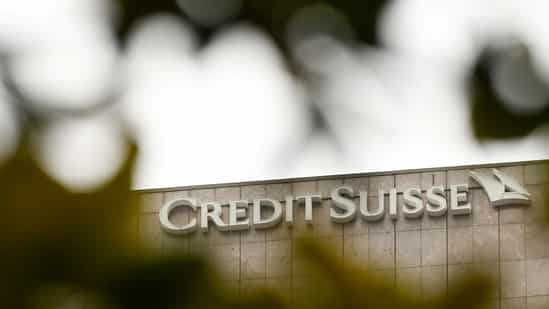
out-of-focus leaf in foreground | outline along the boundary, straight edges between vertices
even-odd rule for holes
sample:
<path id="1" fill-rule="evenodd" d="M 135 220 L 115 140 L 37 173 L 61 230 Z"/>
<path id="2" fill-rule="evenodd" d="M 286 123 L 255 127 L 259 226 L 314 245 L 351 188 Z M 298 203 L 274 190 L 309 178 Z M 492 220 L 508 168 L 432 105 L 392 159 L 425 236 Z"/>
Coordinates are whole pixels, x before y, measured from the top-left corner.
<path id="1" fill-rule="evenodd" d="M 97 280 L 115 258 L 129 254 L 133 241 L 129 238 L 131 202 L 130 187 L 133 167 L 137 149 L 134 143 L 128 142 L 128 159 L 111 181 L 95 192 L 85 193 L 76 193 L 70 192 L 51 178 L 40 168 L 31 152 L 29 131 L 25 131 L 20 145 L 15 155 L 0 166 L 0 190 L 2 214 L 0 221 L 0 261 L 3 275 L 1 281 L 2 301 L 22 306 L 26 296 L 32 294 L 46 282 L 67 282 L 87 285 Z"/>
<path id="2" fill-rule="evenodd" d="M 59 184 L 44 172 L 35 161 L 30 143 L 31 130 L 25 130 L 20 146 L 14 156 L 0 165 L 0 187 L 2 214 L 0 221 L 0 308 L 57 308 L 61 306 L 81 306 L 85 303 L 87 308 L 185 308 L 190 307 L 215 308 L 248 307 L 252 304 L 270 305 L 274 308 L 278 303 L 269 292 L 245 301 L 229 298 L 223 289 L 222 281 L 216 279 L 206 258 L 181 255 L 168 256 L 155 254 L 137 246 L 136 241 L 137 228 L 135 199 L 130 190 L 137 147 L 129 138 L 127 142 L 127 158 L 117 174 L 110 181 L 94 192 L 82 193 L 71 192 Z"/>
<path id="3" fill-rule="evenodd" d="M 499 47 L 492 47 L 485 49 L 474 66 L 470 81 L 472 117 L 471 121 L 475 134 L 480 140 L 516 138 L 525 136 L 540 126 L 546 124 L 549 120 L 549 89 L 548 84 L 537 71 L 527 47 L 521 44 L 507 44 Z"/>
<path id="4" fill-rule="evenodd" d="M 311 268 L 312 277 L 309 285 L 304 285 L 294 305 L 299 308 L 319 308 L 323 307 L 336 308 L 454 308 L 485 308 L 493 289 L 493 280 L 479 272 L 472 272 L 450 285 L 448 294 L 422 298 L 414 293 L 408 293 L 407 288 L 412 288 L 408 286 L 393 287 L 391 280 L 382 279 L 371 272 L 361 270 L 352 264 L 342 262 L 340 258 L 320 242 L 304 239 L 299 242 L 300 252 Z"/>
<path id="5" fill-rule="evenodd" d="M 193 24 L 199 35 L 202 42 L 206 43 L 214 32 L 220 28 L 236 22 L 249 22 L 254 24 L 270 35 L 284 53 L 288 54 L 286 40 L 288 21 L 301 9 L 310 5 L 326 4 L 332 6 L 345 14 L 356 33 L 359 40 L 369 44 L 379 44 L 377 33 L 377 19 L 386 2 L 385 0 L 370 0 L 366 1 L 344 0 L 337 1 L 333 0 L 318 1 L 304 0 L 253 0 L 229 1 L 239 5 L 239 11 L 233 17 L 218 24 L 202 24 L 193 19 L 192 12 L 186 9 L 192 9 L 201 15 L 214 15 L 223 8 L 228 0 L 133 0 L 118 0 L 114 2 L 119 6 L 119 19 L 117 23 L 117 37 L 120 43 L 124 45 L 131 30 L 140 21 L 155 14 L 166 13 L 178 16 Z"/>
<path id="6" fill-rule="evenodd" d="M 168 308 L 199 300 L 192 297 L 202 287 L 212 285 L 205 282 L 209 278 L 207 264 L 200 259 L 186 257 L 174 258 L 152 256 L 138 250 L 134 239 L 136 232 L 135 207 L 130 188 L 137 148 L 134 142 L 127 141 L 128 157 L 116 176 L 97 191 L 88 193 L 76 193 L 68 191 L 43 172 L 34 159 L 26 134 L 14 157 L 3 163 L 0 169 L 0 192 L 2 199 L 2 209 L 0 239 L 0 265 L 2 276 L 0 283 L 2 308 L 17 308 L 34 307 L 52 291 L 76 289 L 82 295 L 91 294 L 90 298 L 117 308 L 150 308 L 157 307 Z"/>

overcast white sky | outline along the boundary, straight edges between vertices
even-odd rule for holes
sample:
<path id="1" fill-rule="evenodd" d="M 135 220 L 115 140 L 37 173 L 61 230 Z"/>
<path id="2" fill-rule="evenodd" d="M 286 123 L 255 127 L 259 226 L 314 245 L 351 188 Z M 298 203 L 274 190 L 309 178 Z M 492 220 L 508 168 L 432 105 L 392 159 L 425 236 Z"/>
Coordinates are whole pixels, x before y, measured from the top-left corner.
<path id="1" fill-rule="evenodd" d="M 216 34 L 211 44 L 197 54 L 194 29 L 168 16 L 154 16 L 135 29 L 128 54 L 123 56 L 125 71 L 116 76 L 127 83 L 127 92 L 114 108 L 94 117 L 58 123 L 37 139 L 36 146 L 44 152 L 40 162 L 57 179 L 75 188 L 89 188 L 108 178 L 117 167 L 123 154 L 116 119 L 121 115 L 136 131 L 142 149 L 136 179 L 136 188 L 153 188 L 266 179 L 539 159 L 546 159 L 549 154 L 544 135 L 539 131 L 524 139 L 480 145 L 473 138 L 469 122 L 463 79 L 484 37 L 514 32 L 530 44 L 542 73 L 549 77 L 549 26 L 543 13 L 549 10 L 548 1 L 436 1 L 405 0 L 393 2 L 383 17 L 380 32 L 389 49 L 382 51 L 364 46 L 351 49 L 326 39 L 303 41 L 296 49 L 306 66 L 324 74 L 326 82 L 321 94 L 322 102 L 341 144 L 337 147 L 323 135 L 305 139 L 308 124 L 301 103 L 303 88 L 285 70 L 280 54 L 266 35 L 252 25 L 240 24 Z M 98 0 L 14 1 L 0 0 L 0 46 L 21 52 L 13 67 L 19 84 L 34 97 L 50 103 L 52 98 L 77 106 L 89 104 L 112 84 L 116 53 L 105 7 Z M 13 149 L 16 127 L 0 88 L 0 156 L 6 156 Z M 306 50 L 317 50 L 320 45 L 323 52 L 311 55 Z"/>

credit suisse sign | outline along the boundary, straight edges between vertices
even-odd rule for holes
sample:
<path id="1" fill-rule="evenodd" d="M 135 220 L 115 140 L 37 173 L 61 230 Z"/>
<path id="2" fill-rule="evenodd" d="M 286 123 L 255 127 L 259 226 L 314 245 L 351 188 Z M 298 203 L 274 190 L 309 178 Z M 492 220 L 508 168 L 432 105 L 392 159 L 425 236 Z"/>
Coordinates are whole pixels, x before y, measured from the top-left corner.
<path id="1" fill-rule="evenodd" d="M 215 201 L 209 202 L 201 202 L 193 198 L 176 198 L 164 204 L 159 213 L 160 224 L 167 233 L 174 234 L 186 234 L 198 231 L 207 232 L 211 226 L 221 231 L 234 231 L 251 229 L 266 229 L 275 227 L 283 222 L 291 226 L 294 222 L 295 207 L 304 207 L 304 219 L 307 224 L 313 224 L 313 207 L 320 205 L 321 198 L 319 194 L 298 196 L 287 196 L 284 203 L 274 199 L 264 198 L 252 200 L 240 200 L 230 201 L 227 206 Z M 378 190 L 377 195 L 377 205 L 368 205 L 368 191 L 355 192 L 351 186 L 344 185 L 334 188 L 330 195 L 331 202 L 329 215 L 331 221 L 341 224 L 349 222 L 353 220 L 378 221 L 387 216 L 394 220 L 398 219 L 400 210 L 406 218 L 418 218 L 425 215 L 435 217 L 447 215 L 457 216 L 470 215 L 473 209 L 467 194 L 469 189 L 467 184 L 450 185 L 448 200 L 443 186 L 434 186 L 423 191 L 418 188 L 408 188 L 402 192 L 402 207 L 397 209 L 397 190 L 394 188 L 388 191 Z M 530 204 L 530 194 L 516 180 L 494 168 L 491 174 L 487 175 L 471 171 L 470 176 L 477 181 L 484 190 L 492 207 L 498 207 L 509 204 L 516 205 Z M 191 209 L 191 217 L 188 223 L 181 225 L 173 223 L 170 219 L 171 212 L 180 207 Z M 222 217 L 222 207 L 229 207 L 229 221 L 224 221 Z M 358 196 L 358 204 L 354 199 Z"/>

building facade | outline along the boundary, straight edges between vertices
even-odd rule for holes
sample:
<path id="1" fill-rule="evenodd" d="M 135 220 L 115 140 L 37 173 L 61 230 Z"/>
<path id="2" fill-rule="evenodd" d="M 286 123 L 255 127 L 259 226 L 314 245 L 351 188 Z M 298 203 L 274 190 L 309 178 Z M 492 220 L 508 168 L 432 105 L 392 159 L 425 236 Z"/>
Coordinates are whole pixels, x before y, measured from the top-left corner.
<path id="1" fill-rule="evenodd" d="M 395 286 L 405 285 L 415 294 L 425 297 L 445 293 L 454 280 L 467 271 L 478 267 L 493 275 L 498 286 L 492 298 L 493 308 L 549 308 L 549 234 L 543 224 L 544 192 L 547 186 L 546 161 L 516 163 L 335 176 L 188 187 L 140 191 L 139 238 L 142 245 L 163 254 L 173 250 L 195 253 L 207 252 L 235 292 L 243 294 L 255 287 L 273 287 L 290 295 L 307 282 L 308 274 L 296 252 L 296 239 L 306 236 L 321 239 L 345 263 L 352 263 L 389 281 Z M 275 218 L 276 207 L 268 207 L 264 217 L 274 219 L 263 225 L 253 217 L 254 202 L 263 199 L 273 200 L 281 204 L 282 216 Z M 198 207 L 175 207 L 167 214 L 174 227 L 191 227 L 184 232 L 172 231 L 161 223 L 162 208 L 177 200 L 196 201 Z M 210 217 L 207 231 L 202 227 L 200 206 L 216 201 L 222 210 L 219 217 L 223 226 Z M 231 218 L 231 201 L 245 201 L 249 208 L 246 213 Z M 363 210 L 380 208 L 380 199 L 385 205 L 382 217 L 367 217 Z M 356 204 L 354 212 L 334 203 L 337 196 Z M 305 203 L 306 195 L 316 204 L 307 219 Z M 473 177 L 475 173 L 491 179 L 492 183 L 482 183 Z M 288 219 L 288 203 L 293 203 L 292 221 Z M 249 225 L 230 225 L 232 219 Z M 499 205 L 495 193 L 504 197 Z M 505 176 L 495 174 L 494 168 Z"/>

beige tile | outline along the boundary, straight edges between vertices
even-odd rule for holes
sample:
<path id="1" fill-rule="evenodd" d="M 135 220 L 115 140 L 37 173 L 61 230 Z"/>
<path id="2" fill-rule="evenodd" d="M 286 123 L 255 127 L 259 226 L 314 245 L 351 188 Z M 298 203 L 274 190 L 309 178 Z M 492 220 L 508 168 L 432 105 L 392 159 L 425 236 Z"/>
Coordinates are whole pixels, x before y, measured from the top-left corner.
<path id="1" fill-rule="evenodd" d="M 389 192 L 389 190 L 395 188 L 395 182 L 394 180 L 395 176 L 391 175 L 386 175 L 384 176 L 375 176 L 369 177 L 369 182 L 368 186 L 369 186 L 368 194 L 373 196 L 377 196 L 379 188 L 385 191 L 385 193 Z"/>
<path id="2" fill-rule="evenodd" d="M 190 192 L 190 196 L 197 199 L 201 202 L 204 202 L 215 201 L 215 194 L 214 189 L 199 189 L 195 190 L 191 190 Z"/>
<path id="3" fill-rule="evenodd" d="M 369 190 L 369 186 L 368 177 L 355 177 L 351 178 L 345 178 L 344 180 L 344 184 L 346 185 L 350 185 L 353 189 L 354 195 L 358 196 L 360 191 L 367 191 Z"/>
<path id="4" fill-rule="evenodd" d="M 368 249 L 369 253 L 369 269 L 377 270 L 378 269 L 390 269 L 395 267 L 394 262 L 394 244 L 395 236 L 394 232 L 385 232 L 381 233 L 368 233 L 369 247 Z"/>
<path id="5" fill-rule="evenodd" d="M 472 169 L 472 171 L 485 175 L 493 175 L 493 168 L 489 167 L 491 168 L 478 168 Z M 469 188 L 481 188 L 480 184 L 473 178 L 470 175 L 470 171 L 469 174 Z"/>
<path id="6" fill-rule="evenodd" d="M 184 190 L 181 190 L 177 191 L 168 191 L 163 193 L 164 195 L 164 201 L 169 201 L 173 199 L 179 198 L 183 198 L 190 197 L 190 191 Z"/>
<path id="7" fill-rule="evenodd" d="M 278 241 L 268 241 L 266 244 L 267 255 L 266 262 L 266 273 L 267 277 L 275 277 L 290 276 L 292 272 L 292 240 L 280 240 Z"/>
<path id="8" fill-rule="evenodd" d="M 313 228 L 315 237 L 343 236 L 343 225 L 338 223 L 333 222 L 330 217 L 331 200 L 323 200 L 320 206 L 313 208 L 313 219 L 314 223 Z"/>
<path id="9" fill-rule="evenodd" d="M 511 262 L 503 262 L 500 264 L 501 280 L 501 296 L 504 298 L 521 297 L 526 295 L 526 282 L 525 261 L 513 261 Z"/>
<path id="10" fill-rule="evenodd" d="M 219 231 L 214 227 L 210 227 L 210 230 L 207 232 L 198 231 L 191 235 L 190 242 L 192 247 L 193 243 L 199 244 L 204 243 L 209 246 L 213 246 L 234 244 L 238 244 L 240 241 L 240 236 L 239 232 L 227 231 Z"/>
<path id="11" fill-rule="evenodd" d="M 346 235 L 359 235 L 368 233 L 368 227 L 369 223 L 365 220 L 362 217 L 359 210 L 359 200 L 357 197 L 354 201 L 356 205 L 357 209 L 357 213 L 356 218 L 352 221 L 348 223 L 343 224 L 343 233 Z"/>
<path id="12" fill-rule="evenodd" d="M 446 264 L 447 260 L 447 239 L 446 230 L 422 230 L 421 233 L 422 265 L 427 266 L 441 265 Z"/>
<path id="13" fill-rule="evenodd" d="M 240 241 L 240 232 L 236 231 L 221 231 L 214 225 L 210 221 L 209 228 L 207 233 L 200 232 L 196 234 L 202 234 L 202 237 L 206 239 L 209 246 L 225 245 L 230 244 L 238 244 Z M 222 214 L 221 218 L 225 223 L 229 223 L 229 209 L 227 205 L 222 206 Z M 200 237 L 199 235 L 194 237 Z"/>
<path id="14" fill-rule="evenodd" d="M 396 249 L 397 254 L 396 259 L 396 265 L 398 268 L 407 267 L 416 267 L 421 265 L 421 238 L 420 231 L 401 231 L 396 233 L 397 240 Z"/>
<path id="15" fill-rule="evenodd" d="M 422 226 L 422 217 L 414 218 L 406 218 L 402 210 L 404 206 L 403 203 L 403 197 L 402 195 L 398 195 L 397 200 L 398 216 L 398 220 L 396 220 L 395 225 L 397 231 L 419 230 Z M 426 214 L 423 215 L 426 216 Z"/>
<path id="16" fill-rule="evenodd" d="M 368 234 L 363 234 L 361 235 L 345 236 L 344 241 L 344 259 L 346 263 L 349 263 L 360 269 L 366 270 L 368 268 L 369 260 L 369 247 Z"/>
<path id="17" fill-rule="evenodd" d="M 549 308 L 549 296 L 534 296 L 530 297 L 526 297 L 526 308 L 529 309 L 545 309 Z"/>
<path id="18" fill-rule="evenodd" d="M 426 229 L 443 229 L 447 228 L 447 219 L 448 213 L 442 216 L 434 217 L 435 216 L 430 216 L 425 212 L 421 220 L 421 228 L 425 230 Z"/>
<path id="19" fill-rule="evenodd" d="M 547 165 L 548 164 L 529 164 L 531 165 L 526 165 L 524 168 L 525 180 L 525 184 L 529 185 L 530 184 L 542 184 L 547 183 L 548 178 Z"/>
<path id="20" fill-rule="evenodd" d="M 297 206 L 294 210 L 294 214 L 295 218 L 293 228 L 293 233 L 294 237 L 306 237 L 310 236 L 317 237 L 343 236 L 343 225 L 332 221 L 329 217 L 331 201 L 329 200 L 324 200 L 320 203 L 314 203 L 313 210 L 313 220 L 312 224 L 307 224 L 305 221 L 305 208 L 303 204 Z"/>
<path id="21" fill-rule="evenodd" d="M 267 230 L 259 230 L 252 228 L 248 230 L 240 231 L 241 242 L 244 243 L 261 242 L 265 242 L 266 240 L 266 236 Z"/>
<path id="22" fill-rule="evenodd" d="M 266 193 L 267 197 L 278 200 L 283 201 L 281 200 L 285 200 L 286 196 L 288 196 L 292 195 L 292 187 L 291 183 L 279 183 L 275 184 L 267 184 L 266 187 Z"/>
<path id="23" fill-rule="evenodd" d="M 499 248 L 498 225 L 482 225 L 478 226 L 473 226 L 473 260 L 475 263 L 482 262 L 493 261 L 497 261 L 499 256 Z"/>
<path id="24" fill-rule="evenodd" d="M 448 281 L 450 286 L 451 286 L 459 282 L 464 278 L 468 277 L 474 272 L 475 268 L 474 268 L 473 264 L 451 264 L 453 265 L 448 265 Z"/>
<path id="25" fill-rule="evenodd" d="M 412 188 L 421 188 L 422 180 L 421 174 L 419 173 L 410 173 L 408 174 L 400 174 L 395 176 L 396 186 L 395 186 L 398 192 L 402 192 L 407 189 Z"/>
<path id="26" fill-rule="evenodd" d="M 501 287 L 502 283 L 501 282 L 501 267 L 498 263 L 490 262 L 484 262 L 480 263 L 473 264 L 473 267 L 476 272 L 483 274 L 489 278 L 491 278 L 493 282 L 493 286 L 497 288 L 495 288 L 489 298 L 493 298 L 495 299 L 500 298 L 500 291 L 497 287 Z"/>
<path id="27" fill-rule="evenodd" d="M 456 227 L 454 228 L 448 228 L 448 263 L 450 264 L 471 263 L 473 260 L 473 227 Z"/>
<path id="28" fill-rule="evenodd" d="M 220 271 L 222 277 L 226 280 L 240 280 L 240 244 L 231 244 L 229 245 L 223 245 L 211 247 L 209 255 L 212 255 L 214 261 L 216 265 Z"/>
<path id="29" fill-rule="evenodd" d="M 524 179 L 525 181 L 524 174 L 524 169 L 522 165 L 517 165 L 515 166 L 509 166 L 498 168 L 499 170 L 505 174 L 510 176 L 522 185 L 524 184 Z"/>
<path id="30" fill-rule="evenodd" d="M 472 224 L 472 214 L 468 214 L 458 215 L 447 214 L 447 223 L 448 227 L 462 227 L 471 226 Z"/>
<path id="31" fill-rule="evenodd" d="M 293 232 L 293 228 L 285 223 L 284 219 L 280 224 L 273 228 L 267 229 L 265 231 L 267 240 L 281 240 L 292 239 Z M 282 202 L 283 212 L 283 216 L 285 216 L 285 204 L 286 203 Z"/>
<path id="32" fill-rule="evenodd" d="M 319 180 L 317 185 L 318 187 L 318 192 L 322 197 L 323 198 L 330 198 L 331 191 L 336 188 L 343 185 L 343 179 L 331 179 L 327 180 Z"/>
<path id="33" fill-rule="evenodd" d="M 375 221 L 371 221 L 367 223 L 368 227 L 368 233 L 375 232 L 393 232 L 395 228 L 395 222 L 390 218 L 388 214 L 389 210 L 388 211 L 389 205 L 389 197 L 387 194 L 384 198 L 384 202 L 385 214 L 383 218 L 379 220 Z M 378 209 L 379 202 L 378 200 L 378 196 L 368 196 L 368 205 L 369 209 L 373 210 Z"/>
<path id="34" fill-rule="evenodd" d="M 222 187 L 220 188 L 216 188 L 215 191 L 215 200 L 223 204 L 228 204 L 230 201 L 241 200 L 240 187 Z"/>
<path id="35" fill-rule="evenodd" d="M 199 248 L 196 250 L 200 250 L 200 248 L 207 247 L 210 245 L 209 242 L 209 232 L 205 232 L 198 230 L 185 236 L 189 241 L 189 250 L 194 252 L 195 248 Z M 197 224 L 200 224 L 200 220 L 199 215 L 197 219 Z"/>
<path id="36" fill-rule="evenodd" d="M 471 275 L 480 273 L 483 274 L 492 280 L 493 286 L 494 288 L 491 295 L 488 298 L 495 299 L 499 298 L 499 289 L 497 288 L 499 285 L 499 267 L 497 263 L 488 262 L 490 263 L 468 264 L 458 264 L 448 265 L 448 279 L 449 289 L 457 284 L 466 278 L 470 278 Z"/>
<path id="37" fill-rule="evenodd" d="M 549 231 L 547 227 L 542 223 L 533 222 L 531 223 L 525 224 L 525 237 L 526 257 L 529 259 L 542 258 L 549 257 Z"/>
<path id="38" fill-rule="evenodd" d="M 418 267 L 414 267 L 410 268 L 400 268 L 396 270 L 396 288 L 402 291 L 406 291 L 408 295 L 414 297 L 418 297 L 421 293 L 421 269 Z"/>
<path id="39" fill-rule="evenodd" d="M 313 203 L 313 220 L 312 224 L 307 224 L 305 221 L 305 208 L 303 203 L 294 202 L 294 221 L 292 227 L 292 233 L 294 238 L 307 237 L 313 237 L 315 232 L 315 228 L 318 223 L 320 219 L 318 216 L 318 211 L 314 209 L 321 207 L 322 203 Z"/>
<path id="40" fill-rule="evenodd" d="M 500 223 L 502 224 L 519 223 L 524 223 L 525 221 L 525 209 L 529 206 L 521 205 L 508 205 L 501 207 L 499 213 L 500 219 Z"/>
<path id="41" fill-rule="evenodd" d="M 497 209 L 491 206 L 487 197 L 486 193 L 481 189 L 474 189 L 469 192 L 469 196 L 471 199 L 472 209 L 473 225 L 481 225 L 498 224 L 498 218 L 499 214 Z"/>
<path id="42" fill-rule="evenodd" d="M 447 271 L 446 266 L 425 266 L 421 268 L 421 291 L 422 298 L 427 299 L 434 297 L 439 297 L 445 295 L 447 288 Z"/>
<path id="43" fill-rule="evenodd" d="M 250 229 L 241 231 L 240 232 L 241 243 L 258 242 L 266 242 L 266 234 L 270 229 L 256 229 L 250 224 Z M 252 221 L 254 211 L 252 205 L 249 205 L 248 212 L 248 218 L 250 218 L 250 222 Z M 262 213 L 262 215 L 267 216 L 271 214 L 270 210 L 265 209 Z M 278 229 L 281 224 L 273 228 L 274 229 Z"/>
<path id="44" fill-rule="evenodd" d="M 446 188 L 446 171 L 434 171 L 432 172 L 425 172 L 421 174 L 421 188 L 422 190 L 426 190 L 433 186 L 441 186 L 445 188 Z"/>
<path id="45" fill-rule="evenodd" d="M 469 189 L 476 188 L 480 188 L 480 186 L 470 175 L 471 170 L 485 174 L 490 174 L 492 169 L 486 168 L 481 168 L 479 169 L 472 169 L 450 170 L 447 171 L 447 186 L 450 187 L 451 185 L 466 184 L 469 186 Z"/>
<path id="46" fill-rule="evenodd" d="M 544 258 L 542 259 L 526 260 L 526 292 L 527 296 L 549 295 L 549 259 Z"/>
<path id="47" fill-rule="evenodd" d="M 502 299 L 501 302 L 501 309 L 526 309 L 526 298 L 524 297 L 517 297 L 519 298 L 514 298 Z"/>
<path id="48" fill-rule="evenodd" d="M 448 183 L 447 184 L 449 188 L 451 185 L 464 184 L 469 184 L 469 179 L 470 177 L 469 170 L 448 170 L 447 173 L 447 179 Z"/>
<path id="49" fill-rule="evenodd" d="M 266 245 L 263 241 L 263 243 L 242 243 L 241 248 L 241 255 L 241 273 L 242 279 L 251 279 L 266 278 Z"/>
<path id="50" fill-rule="evenodd" d="M 527 185 L 526 188 L 530 195 L 530 205 L 525 206 L 524 210 L 525 222 L 527 223 L 544 221 L 546 217 L 547 213 L 545 199 L 545 193 L 547 188 L 543 185 Z"/>
<path id="51" fill-rule="evenodd" d="M 157 213 L 162 206 L 163 202 L 163 193 L 159 192 L 154 193 L 141 193 L 137 195 L 138 204 L 141 213 Z"/>
<path id="52" fill-rule="evenodd" d="M 247 186 L 242 186 L 241 189 L 240 199 L 252 201 L 252 200 L 262 198 L 266 198 L 266 186 L 264 185 L 245 185 Z"/>
<path id="53" fill-rule="evenodd" d="M 447 221 L 447 227 L 464 227 L 473 225 L 473 213 L 469 214 L 457 215 L 452 215 L 448 211 L 446 215 Z M 467 201 L 472 202 L 472 211 L 476 211 L 473 209 L 477 206 L 473 202 L 473 195 L 471 190 L 467 194 Z M 450 207 L 450 192 L 449 189 L 446 193 L 447 206 Z"/>
<path id="54" fill-rule="evenodd" d="M 317 194 L 318 194 L 317 187 L 317 182 L 315 181 L 308 181 L 304 182 L 298 182 L 292 183 L 292 189 L 294 197 L 298 197 L 302 195 Z"/>
<path id="55" fill-rule="evenodd" d="M 501 245 L 500 252 L 500 260 L 504 261 L 524 259 L 525 257 L 525 233 L 523 224 L 504 224 L 500 226 L 500 241 Z"/>

